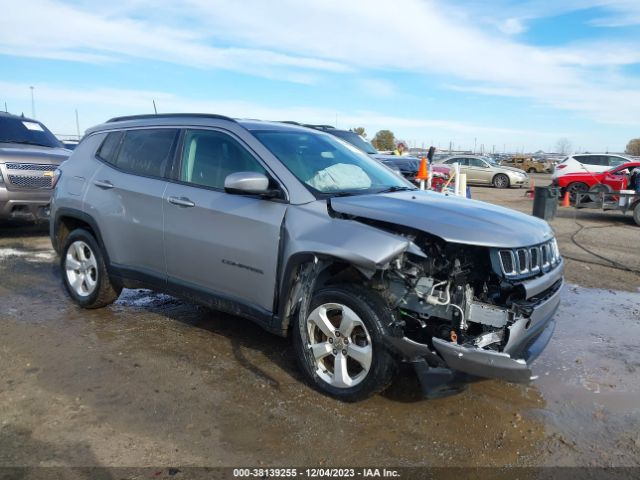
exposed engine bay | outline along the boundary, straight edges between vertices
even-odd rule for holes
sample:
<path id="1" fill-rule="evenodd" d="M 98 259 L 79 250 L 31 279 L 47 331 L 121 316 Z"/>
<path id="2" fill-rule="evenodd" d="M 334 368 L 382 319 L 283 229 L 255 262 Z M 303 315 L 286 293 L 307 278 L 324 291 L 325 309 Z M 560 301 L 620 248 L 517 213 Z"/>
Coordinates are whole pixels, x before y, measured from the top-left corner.
<path id="1" fill-rule="evenodd" d="M 376 276 L 374 288 L 380 289 L 386 297 L 387 301 L 397 312 L 404 336 L 416 342 L 432 346 L 432 338 L 438 338 L 461 345 L 497 351 L 502 351 L 508 340 L 508 328 L 519 318 L 529 316 L 524 290 L 516 283 L 501 277 L 493 268 L 489 248 L 450 244 L 431 237 L 421 236 L 414 241 L 421 251 L 406 252 L 394 260 L 389 267 Z"/>

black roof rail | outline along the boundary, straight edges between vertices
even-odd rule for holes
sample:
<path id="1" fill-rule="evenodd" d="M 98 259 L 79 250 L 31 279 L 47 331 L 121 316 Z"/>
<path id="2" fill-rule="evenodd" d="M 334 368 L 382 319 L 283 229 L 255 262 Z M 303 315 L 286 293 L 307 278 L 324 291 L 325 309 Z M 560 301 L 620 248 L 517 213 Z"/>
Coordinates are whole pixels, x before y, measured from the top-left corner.
<path id="1" fill-rule="evenodd" d="M 226 116 L 215 114 L 191 113 L 167 113 L 165 114 L 145 114 L 126 116 L 115 117 L 108 120 L 104 123 L 110 123 L 122 121 L 150 119 L 157 118 L 168 118 L 191 117 L 204 118 L 228 120 L 237 123 L 235 119 Z"/>
<path id="2" fill-rule="evenodd" d="M 291 121 L 287 120 L 288 121 L 281 121 L 278 123 L 282 123 L 301 126 L 318 130 L 336 130 L 337 128 L 331 125 L 306 124 L 295 121 Z"/>

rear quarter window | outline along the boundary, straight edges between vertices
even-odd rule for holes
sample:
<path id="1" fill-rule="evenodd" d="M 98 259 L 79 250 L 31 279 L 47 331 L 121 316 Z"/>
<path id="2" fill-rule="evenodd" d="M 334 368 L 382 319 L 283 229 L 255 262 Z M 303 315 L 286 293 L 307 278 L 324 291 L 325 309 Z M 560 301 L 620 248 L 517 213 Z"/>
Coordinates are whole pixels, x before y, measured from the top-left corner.
<path id="1" fill-rule="evenodd" d="M 123 136 L 125 132 L 119 131 L 109 133 L 103 141 L 96 153 L 97 157 L 106 162 L 115 165 L 116 156 Z"/>
<path id="2" fill-rule="evenodd" d="M 575 156 L 574 158 L 583 164 L 589 165 L 602 166 L 608 166 L 608 162 L 607 157 L 598 155 L 585 155 L 581 156 Z"/>
<path id="3" fill-rule="evenodd" d="M 165 177 L 167 168 L 172 160 L 178 133 L 178 129 L 145 129 L 143 130 L 131 130 L 126 132 L 116 158 L 115 166 L 124 171 L 137 175 L 153 177 Z"/>

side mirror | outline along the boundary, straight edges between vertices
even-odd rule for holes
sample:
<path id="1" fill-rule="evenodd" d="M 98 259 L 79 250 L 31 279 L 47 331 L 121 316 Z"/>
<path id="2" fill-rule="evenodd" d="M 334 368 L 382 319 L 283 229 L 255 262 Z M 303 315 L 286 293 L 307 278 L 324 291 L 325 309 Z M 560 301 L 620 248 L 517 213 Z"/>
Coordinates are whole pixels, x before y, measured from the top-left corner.
<path id="1" fill-rule="evenodd" d="M 268 177 L 261 173 L 255 172 L 237 172 L 229 175 L 225 178 L 224 184 L 225 192 L 233 194 L 243 194 L 266 195 L 273 193 L 269 188 L 269 181 Z"/>

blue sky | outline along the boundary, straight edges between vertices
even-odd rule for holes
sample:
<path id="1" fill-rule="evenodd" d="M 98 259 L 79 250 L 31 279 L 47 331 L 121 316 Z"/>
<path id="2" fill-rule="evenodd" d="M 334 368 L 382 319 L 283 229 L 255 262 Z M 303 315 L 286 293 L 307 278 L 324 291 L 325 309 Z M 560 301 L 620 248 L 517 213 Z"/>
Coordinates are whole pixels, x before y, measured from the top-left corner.
<path id="1" fill-rule="evenodd" d="M 0 0 L 0 106 L 16 113 L 31 114 L 30 86 L 34 86 L 36 116 L 58 135 L 76 133 L 75 110 L 79 112 L 81 131 L 118 114 L 152 113 L 154 99 L 160 112 L 212 112 L 238 117 L 334 124 L 344 128 L 364 126 L 370 138 L 380 129 L 387 128 L 412 145 L 469 148 L 484 146 L 485 150 L 553 150 L 559 138 L 568 138 L 575 150 L 622 151 L 629 139 L 640 136 L 640 0 L 427 1 L 423 0 L 325 0 L 317 3 L 294 0 L 139 0 L 100 2 L 85 0 Z"/>

